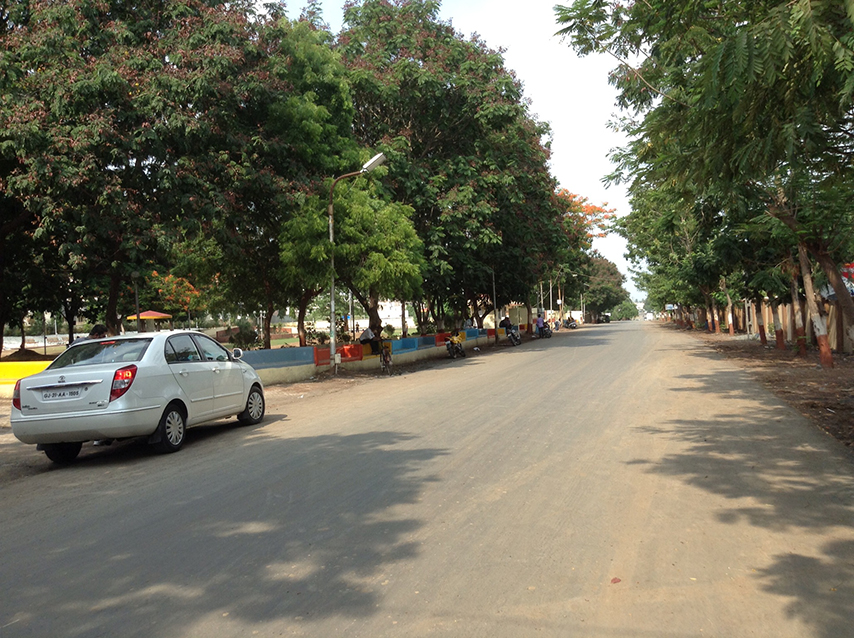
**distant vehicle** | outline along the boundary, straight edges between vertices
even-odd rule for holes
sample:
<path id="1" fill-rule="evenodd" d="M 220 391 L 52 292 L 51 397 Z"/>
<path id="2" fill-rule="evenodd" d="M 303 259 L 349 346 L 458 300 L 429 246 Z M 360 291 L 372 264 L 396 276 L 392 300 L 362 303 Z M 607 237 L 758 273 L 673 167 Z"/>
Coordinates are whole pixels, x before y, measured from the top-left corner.
<path id="1" fill-rule="evenodd" d="M 24 443 L 35 444 L 55 463 L 67 463 L 76 459 L 84 441 L 146 436 L 159 452 L 175 452 L 183 446 L 187 428 L 217 419 L 236 415 L 243 425 L 261 422 L 265 412 L 264 386 L 253 367 L 239 360 L 243 353 L 238 349 L 231 352 L 206 335 L 191 331 L 170 331 L 85 341 L 68 347 L 44 372 L 17 381 L 13 394 L 11 422 L 14 435 Z"/>

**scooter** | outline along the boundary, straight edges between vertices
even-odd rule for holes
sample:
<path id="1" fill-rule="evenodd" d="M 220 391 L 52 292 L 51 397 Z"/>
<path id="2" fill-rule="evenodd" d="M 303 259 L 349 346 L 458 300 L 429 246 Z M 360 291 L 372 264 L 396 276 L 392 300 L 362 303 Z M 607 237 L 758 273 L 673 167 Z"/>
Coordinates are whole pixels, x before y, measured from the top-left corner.
<path id="1" fill-rule="evenodd" d="M 572 329 L 576 329 L 578 326 L 577 322 L 573 319 L 569 320 L 569 319 L 564 321 L 564 327 Z"/>
<path id="2" fill-rule="evenodd" d="M 522 340 L 517 327 L 516 326 L 512 326 L 506 329 L 506 335 L 514 347 L 522 344 Z"/>
<path id="3" fill-rule="evenodd" d="M 458 355 L 462 357 L 466 356 L 465 350 L 462 344 L 463 339 L 457 332 L 446 337 L 445 342 L 450 358 L 455 359 Z"/>
<path id="4" fill-rule="evenodd" d="M 552 330 L 547 322 L 543 325 L 542 336 L 541 338 L 551 338 L 552 334 Z"/>

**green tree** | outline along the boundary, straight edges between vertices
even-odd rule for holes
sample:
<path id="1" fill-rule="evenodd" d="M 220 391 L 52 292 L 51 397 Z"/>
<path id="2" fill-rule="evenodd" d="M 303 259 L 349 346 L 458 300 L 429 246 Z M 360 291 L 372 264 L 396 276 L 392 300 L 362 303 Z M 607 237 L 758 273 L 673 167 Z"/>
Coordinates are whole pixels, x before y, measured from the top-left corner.
<path id="1" fill-rule="evenodd" d="M 595 317 L 600 316 L 602 312 L 607 312 L 625 301 L 631 301 L 628 292 L 623 288 L 624 278 L 614 263 L 598 255 L 593 255 L 590 260 L 588 271 L 587 286 L 585 287 L 584 298 L 588 312 Z"/>
<path id="2" fill-rule="evenodd" d="M 614 308 L 613 307 L 611 316 L 613 320 L 633 320 L 638 318 L 639 312 L 635 303 L 629 300 L 626 300 Z"/>
<path id="3" fill-rule="evenodd" d="M 283 250 L 293 242 L 281 230 L 294 233 L 295 243 L 310 230 L 297 227 L 299 222 L 313 223 L 300 214 L 312 193 L 322 192 L 324 180 L 358 160 L 358 151 L 350 131 L 353 116 L 344 69 L 329 47 L 330 35 L 307 21 L 294 22 L 275 16 L 270 21 L 256 25 L 256 36 L 246 41 L 246 59 L 251 52 L 256 64 L 234 76 L 236 104 L 220 106 L 222 130 L 229 133 L 219 142 L 207 181 L 215 186 L 217 206 L 197 233 L 216 240 L 205 253 L 206 263 L 201 266 L 244 305 L 244 310 L 263 311 L 263 347 L 270 347 L 270 320 L 276 310 L 288 305 L 307 303 L 302 291 L 312 289 L 317 277 L 311 266 L 301 273 L 298 260 L 282 261 Z"/>
<path id="4" fill-rule="evenodd" d="M 336 268 L 341 279 L 349 288 L 368 314 L 371 325 L 380 325 L 379 302 L 383 299 L 397 299 L 402 301 L 415 297 L 420 293 L 424 266 L 421 241 L 416 234 L 411 221 L 412 208 L 378 197 L 372 189 L 345 188 L 342 197 L 346 202 L 347 211 L 336 231 Z"/>
<path id="5" fill-rule="evenodd" d="M 249 95 L 234 93 L 234 77 L 248 78 L 253 61 L 247 3 L 212 4 L 191 0 L 134 5 L 73 0 L 65 3 L 30 2 L 28 15 L 2 37 L 3 91 L 0 100 L 0 153 L 15 164 L 4 179 L 6 196 L 19 202 L 36 230 L 33 237 L 63 258 L 67 278 L 84 281 L 106 278 L 99 296 L 105 299 L 104 316 L 112 332 L 118 331 L 118 306 L 124 283 L 155 254 L 161 237 L 195 221 L 195 216 L 211 212 L 228 200 L 218 199 L 211 183 L 223 158 L 210 149 L 221 147 L 226 114 L 252 103 Z"/>
<path id="6" fill-rule="evenodd" d="M 845 183 L 850 190 L 854 173 L 848 160 L 854 73 L 852 13 L 845 3 L 788 2 L 705 4 L 659 1 L 631 4 L 579 0 L 570 7 L 556 7 L 558 18 L 574 48 L 582 54 L 606 51 L 622 61 L 610 78 L 620 88 L 619 104 L 638 111 L 643 118 L 629 126 L 636 142 L 620 158 L 629 179 L 643 179 L 652 171 L 658 172 L 660 182 L 698 185 L 704 190 L 741 199 L 745 191 L 764 202 L 765 213 L 785 223 L 799 244 L 813 255 L 836 291 L 850 328 L 854 332 L 854 303 L 844 288 L 836 263 L 841 256 L 838 245 L 850 246 L 850 210 L 840 211 L 839 186 Z M 737 213 L 739 207 L 726 205 L 726 218 Z M 730 229 L 743 220 L 736 218 L 728 221 Z M 639 58 L 636 68 L 625 61 Z"/>
<path id="7" fill-rule="evenodd" d="M 350 71 L 356 113 L 355 132 L 362 144 L 383 150 L 389 158 L 387 183 L 397 200 L 412 207 L 414 226 L 424 247 L 424 299 L 414 301 L 415 308 L 428 309 L 440 326 L 450 317 L 463 315 L 468 305 L 487 310 L 494 272 L 500 299 L 518 295 L 519 280 L 525 295 L 546 267 L 559 228 L 560 212 L 554 201 L 555 184 L 547 169 L 548 151 L 542 140 L 549 130 L 528 115 L 519 82 L 504 67 L 500 52 L 493 51 L 477 38 L 466 40 L 438 18 L 439 2 L 422 0 L 368 0 L 348 6 L 344 29 L 338 38 L 338 47 Z M 525 244 L 528 255 L 518 249 Z"/>

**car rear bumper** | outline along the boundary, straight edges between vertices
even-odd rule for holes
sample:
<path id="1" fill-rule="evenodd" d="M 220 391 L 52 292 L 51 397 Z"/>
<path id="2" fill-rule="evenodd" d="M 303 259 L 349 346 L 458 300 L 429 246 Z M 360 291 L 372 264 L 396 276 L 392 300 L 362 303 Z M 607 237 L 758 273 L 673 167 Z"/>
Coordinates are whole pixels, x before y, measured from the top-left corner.
<path id="1" fill-rule="evenodd" d="M 13 434 L 23 443 L 34 444 L 87 441 L 96 439 L 123 438 L 151 435 L 157 427 L 160 416 L 159 404 L 148 407 L 124 410 L 24 416 L 18 410 L 12 409 L 11 422 Z"/>

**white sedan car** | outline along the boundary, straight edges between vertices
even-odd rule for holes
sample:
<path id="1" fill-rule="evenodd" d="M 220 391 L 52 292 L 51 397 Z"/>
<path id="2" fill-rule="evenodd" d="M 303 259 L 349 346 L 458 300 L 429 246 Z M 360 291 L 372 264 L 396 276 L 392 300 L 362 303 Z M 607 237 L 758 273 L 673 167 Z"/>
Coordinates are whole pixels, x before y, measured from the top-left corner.
<path id="1" fill-rule="evenodd" d="M 83 341 L 68 348 L 43 372 L 18 381 L 14 390 L 11 422 L 14 435 L 24 443 L 37 444 L 54 463 L 67 463 L 75 460 L 84 441 L 145 436 L 161 452 L 173 452 L 182 448 L 188 427 L 213 420 L 236 415 L 241 423 L 254 424 L 261 421 L 265 412 L 263 384 L 253 368 L 240 360 L 239 348 L 232 353 L 208 336 L 194 331 L 169 331 Z"/>

